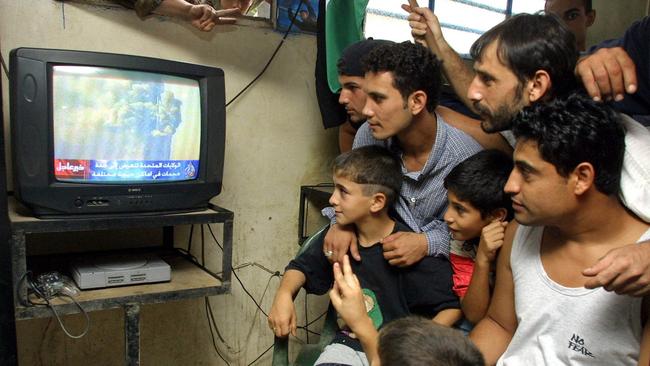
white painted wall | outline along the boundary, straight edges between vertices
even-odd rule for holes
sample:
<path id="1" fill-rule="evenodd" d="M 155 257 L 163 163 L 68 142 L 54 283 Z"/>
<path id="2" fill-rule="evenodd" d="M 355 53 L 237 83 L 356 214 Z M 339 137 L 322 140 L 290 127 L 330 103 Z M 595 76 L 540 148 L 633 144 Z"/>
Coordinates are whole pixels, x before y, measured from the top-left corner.
<path id="1" fill-rule="evenodd" d="M 233 265 L 255 262 L 280 273 L 297 249 L 297 228 L 299 185 L 329 181 L 328 163 L 337 152 L 336 132 L 323 130 L 315 97 L 313 74 L 316 50 L 315 36 L 299 35 L 289 37 L 265 75 L 227 110 L 227 142 L 223 192 L 213 202 L 235 212 Z M 225 73 L 227 100 L 231 98 L 258 74 L 281 39 L 281 35 L 265 27 L 248 25 L 223 27 L 210 33 L 197 32 L 185 24 L 157 17 L 141 21 L 131 11 L 44 0 L 0 0 L 0 48 L 3 58 L 8 62 L 9 50 L 18 47 L 39 47 L 86 50 L 141 55 L 221 67 Z M 55 322 L 49 319 L 18 322 L 19 359 L 23 365 L 118 365 L 123 361 L 123 321 L 121 312 L 117 310 L 91 313 L 91 332 L 84 339 L 72 340 L 65 337 Z M 142 312 L 142 365 L 225 365 L 213 351 L 202 299 L 145 306 Z M 232 365 L 246 365 L 272 344 L 273 338 L 262 315 L 233 278 L 232 294 L 211 298 L 219 329 L 231 349 L 216 340 L 220 350 Z M 270 275 L 254 265 L 237 271 L 252 296 L 261 301 L 263 310 L 268 312 L 278 281 L 276 277 L 267 285 Z M 5 100 L 5 136 L 8 137 L 8 96 L 6 76 L 2 74 Z M 82 317 L 70 316 L 65 318 L 73 330 L 82 327 Z M 207 254 L 211 264 L 221 257 L 211 242 Z M 187 228 L 180 228 L 176 242 L 186 244 Z M 270 364 L 270 352 L 256 364 Z M 300 304 L 297 312 L 304 314 Z M 298 322 L 304 324 L 303 315 Z"/>

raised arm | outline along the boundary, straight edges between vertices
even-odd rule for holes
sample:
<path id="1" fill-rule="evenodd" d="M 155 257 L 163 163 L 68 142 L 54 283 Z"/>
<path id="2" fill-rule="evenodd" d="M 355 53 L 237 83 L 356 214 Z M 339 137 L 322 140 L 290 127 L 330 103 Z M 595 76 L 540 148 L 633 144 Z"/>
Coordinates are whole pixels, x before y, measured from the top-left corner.
<path id="1" fill-rule="evenodd" d="M 469 286 L 465 295 L 461 302 L 461 306 L 467 319 L 474 324 L 481 320 L 485 316 L 490 302 L 491 296 L 490 285 L 489 281 L 492 264 L 496 258 L 498 249 L 503 246 L 506 222 L 495 221 L 483 228 L 477 253 L 472 276 Z"/>
<path id="2" fill-rule="evenodd" d="M 490 306 L 486 315 L 474 328 L 470 334 L 470 338 L 479 349 L 483 355 L 487 365 L 493 365 L 505 351 L 517 327 L 517 323 L 514 302 L 514 287 L 510 262 L 510 257 L 513 239 L 517 224 L 513 221 L 507 228 L 503 246 L 497 259 L 496 278 L 495 288 Z"/>
<path id="3" fill-rule="evenodd" d="M 179 18 L 190 22 L 192 26 L 202 31 L 211 31 L 217 24 L 235 24 L 237 16 L 241 15 L 241 11 L 237 8 L 220 10 L 216 10 L 212 6 L 205 4 L 194 5 L 184 0 L 163 0 L 160 4 L 154 11 L 156 14 Z"/>
<path id="4" fill-rule="evenodd" d="M 443 106 L 438 106 L 436 109 L 436 113 L 440 115 L 449 125 L 461 130 L 470 136 L 480 144 L 485 149 L 496 149 L 504 152 L 509 155 L 512 154 L 513 150 L 510 144 L 503 138 L 501 134 L 495 133 L 486 133 L 480 126 L 481 121 L 470 117 Z"/>
<path id="5" fill-rule="evenodd" d="M 409 13 L 408 21 L 411 27 L 414 38 L 422 43 L 422 39 L 430 49 L 442 62 L 442 69 L 445 76 L 459 98 L 469 108 L 474 110 L 473 105 L 467 94 L 470 85 L 474 77 L 474 72 L 465 62 L 455 50 L 448 44 L 443 35 L 439 21 L 435 14 L 429 9 L 425 7 L 413 7 L 409 5 L 402 5 L 402 8 Z"/>

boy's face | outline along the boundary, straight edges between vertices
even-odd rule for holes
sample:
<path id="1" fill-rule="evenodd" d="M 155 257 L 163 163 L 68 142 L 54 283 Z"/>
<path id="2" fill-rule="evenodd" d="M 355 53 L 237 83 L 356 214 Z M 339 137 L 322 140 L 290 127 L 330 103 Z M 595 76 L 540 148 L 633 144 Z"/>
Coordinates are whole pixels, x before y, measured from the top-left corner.
<path id="1" fill-rule="evenodd" d="M 571 184 L 571 175 L 567 178 L 560 175 L 554 165 L 544 160 L 539 152 L 537 143 L 533 141 L 518 140 L 513 155 L 515 164 L 504 189 L 511 197 L 516 220 L 521 224 L 532 226 L 541 225 L 554 225 L 562 221 L 565 216 L 571 215 L 577 205 L 577 201 L 572 188 L 575 184 Z"/>
<path id="2" fill-rule="evenodd" d="M 340 175 L 334 174 L 334 191 L 330 197 L 329 202 L 334 209 L 337 223 L 342 225 L 355 224 L 362 220 L 370 215 L 373 202 L 373 197 L 364 195 L 363 190 L 363 185 L 354 182 Z"/>
<path id="3" fill-rule="evenodd" d="M 371 72 L 366 73 L 364 84 L 364 90 L 367 96 L 365 105 L 363 109 L 363 113 L 367 118 L 367 123 L 374 138 L 380 140 L 384 140 L 397 135 L 405 130 L 410 126 L 413 116 L 408 108 L 408 103 L 395 86 L 392 73 L 383 71 L 375 73 Z"/>
<path id="4" fill-rule="evenodd" d="M 490 223 L 490 217 L 482 218 L 479 210 L 466 201 L 460 200 L 452 191 L 448 191 L 448 207 L 444 215 L 444 219 L 448 226 L 453 239 L 461 241 L 464 241 L 479 237 L 483 228 Z"/>

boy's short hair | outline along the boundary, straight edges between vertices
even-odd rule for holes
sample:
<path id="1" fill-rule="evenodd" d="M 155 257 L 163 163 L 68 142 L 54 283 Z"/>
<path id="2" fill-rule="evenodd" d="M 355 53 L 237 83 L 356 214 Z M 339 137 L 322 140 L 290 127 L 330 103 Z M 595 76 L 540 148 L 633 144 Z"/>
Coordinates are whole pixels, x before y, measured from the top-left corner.
<path id="1" fill-rule="evenodd" d="M 457 330 L 433 323 L 430 319 L 414 316 L 410 316 L 392 321 L 382 328 L 379 335 L 378 348 L 381 365 L 420 366 L 483 366 L 484 362 L 482 355 L 466 336 Z"/>
<path id="2" fill-rule="evenodd" d="M 391 206 L 395 201 L 399 193 L 403 178 L 401 170 L 401 162 L 396 156 L 385 148 L 374 145 L 370 145 L 357 148 L 340 155 L 333 161 L 333 174 L 344 177 L 358 184 L 364 185 L 362 190 L 364 195 L 369 196 L 376 193 L 382 193 L 386 195 L 387 199 L 387 207 Z"/>
<path id="3" fill-rule="evenodd" d="M 423 90 L 427 95 L 426 109 L 432 114 L 438 104 L 442 87 L 441 63 L 431 51 L 420 44 L 408 42 L 385 44 L 376 47 L 361 59 L 362 66 L 365 72 L 391 72 L 393 77 L 393 84 L 405 101 L 414 91 Z"/>
<path id="4" fill-rule="evenodd" d="M 504 207 L 507 211 L 506 220 L 510 220 L 514 214 L 510 197 L 503 190 L 513 167 L 512 157 L 498 150 L 482 150 L 458 164 L 447 176 L 444 181 L 445 188 L 455 194 L 460 200 L 468 202 L 480 211 L 482 219 L 497 209 Z"/>
<path id="5" fill-rule="evenodd" d="M 620 179 L 625 149 L 625 131 L 616 112 L 606 104 L 596 102 L 591 98 L 579 92 L 564 98 L 557 98 L 548 102 L 535 104 L 526 108 L 513 120 L 513 133 L 517 140 L 537 142 L 539 153 L 543 159 L 553 165 L 561 176 L 566 177 L 582 162 L 588 162 L 594 167 L 595 173 L 594 184 L 599 191 L 607 195 L 618 194 L 620 187 Z"/>

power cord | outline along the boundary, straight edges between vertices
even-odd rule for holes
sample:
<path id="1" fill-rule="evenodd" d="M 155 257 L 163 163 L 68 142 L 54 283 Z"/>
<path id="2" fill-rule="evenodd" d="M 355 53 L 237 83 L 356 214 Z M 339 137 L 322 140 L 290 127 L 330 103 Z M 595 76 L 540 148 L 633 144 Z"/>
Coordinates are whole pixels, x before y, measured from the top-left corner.
<path id="1" fill-rule="evenodd" d="M 227 102 L 225 106 L 226 108 L 241 95 L 253 84 L 263 75 L 268 68 L 278 52 L 282 46 L 284 42 L 291 30 L 294 24 L 301 7 L 305 4 L 305 0 L 300 0 L 300 2 L 297 9 L 293 15 L 290 23 L 281 40 L 273 53 L 259 74 L 250 82 L 228 102 Z"/>
<path id="2" fill-rule="evenodd" d="M 246 288 L 243 283 L 237 275 L 235 270 L 238 269 L 244 268 L 248 266 L 255 266 L 271 274 L 271 278 L 276 277 L 280 278 L 284 275 L 277 271 L 273 271 L 262 265 L 255 262 L 249 262 L 233 267 L 233 274 L 240 284 L 245 293 L 250 297 L 257 307 L 264 315 L 268 317 L 268 315 L 261 307 L 254 297 L 250 293 Z M 306 324 L 303 326 L 297 326 L 298 329 L 302 329 L 311 334 L 320 335 L 319 333 L 309 330 L 308 327 L 320 319 L 327 314 L 327 310 L 309 323 L 306 319 Z M 212 230 L 211 226 L 207 225 L 210 234 L 213 240 L 219 248 L 223 251 L 223 247 Z M 308 343 L 308 337 L 306 342 L 297 337 L 294 337 L 302 343 Z M 306 298 L 304 303 L 307 303 Z M 307 310 L 305 307 L 305 311 Z M 268 282 L 267 285 L 268 288 Z"/>
<path id="3" fill-rule="evenodd" d="M 45 302 L 33 302 L 28 295 L 27 302 L 28 302 L 27 306 L 47 306 L 51 311 L 65 334 L 72 339 L 78 339 L 84 337 L 90 329 L 90 319 L 88 314 L 78 302 L 73 297 L 68 294 L 61 293 L 53 294 L 44 294 L 32 278 L 32 271 L 27 271 L 20 279 L 18 288 L 20 288 L 20 284 L 24 282 L 28 285 L 28 288 L 41 300 Z M 84 316 L 86 320 L 84 330 L 78 335 L 71 334 L 65 326 L 54 306 L 50 301 L 55 297 L 65 297 L 71 300 L 77 307 Z"/>
<path id="4" fill-rule="evenodd" d="M 2 66 L 2 68 L 7 78 L 9 78 L 9 71 L 4 59 L 2 56 L 1 51 L 0 53 L 0 62 Z"/>

